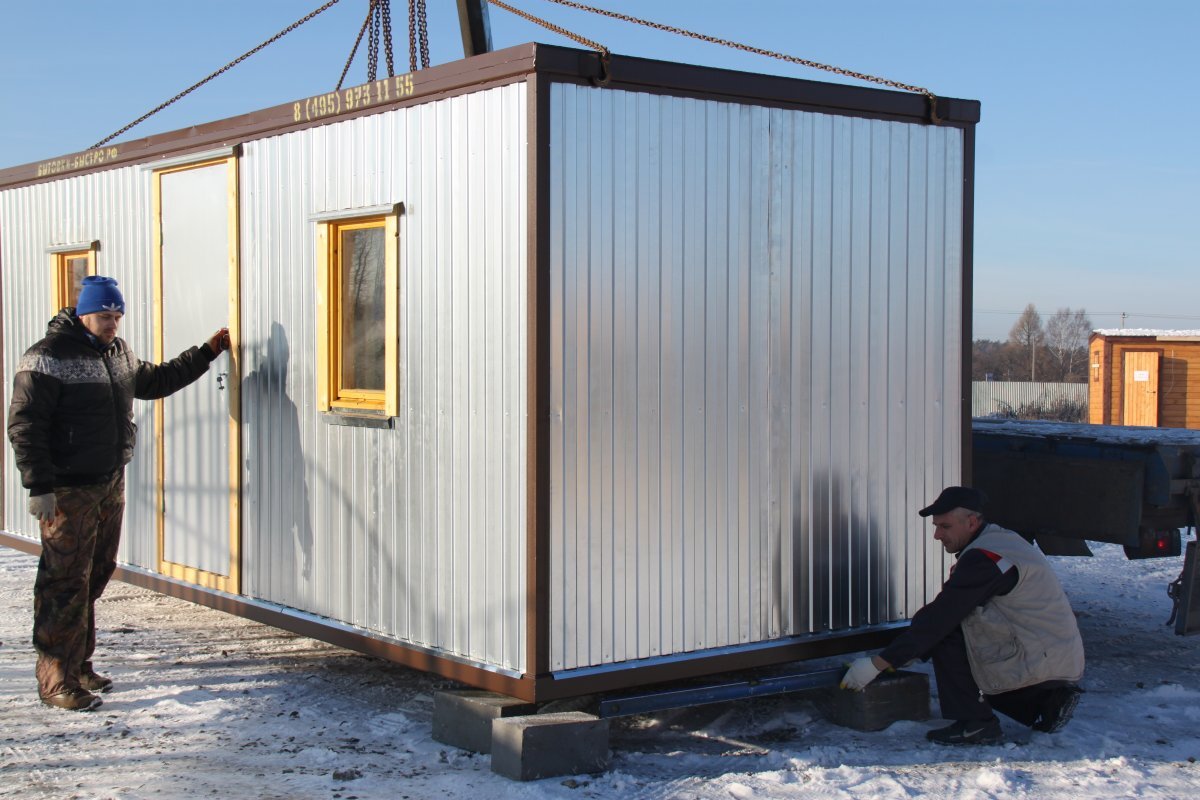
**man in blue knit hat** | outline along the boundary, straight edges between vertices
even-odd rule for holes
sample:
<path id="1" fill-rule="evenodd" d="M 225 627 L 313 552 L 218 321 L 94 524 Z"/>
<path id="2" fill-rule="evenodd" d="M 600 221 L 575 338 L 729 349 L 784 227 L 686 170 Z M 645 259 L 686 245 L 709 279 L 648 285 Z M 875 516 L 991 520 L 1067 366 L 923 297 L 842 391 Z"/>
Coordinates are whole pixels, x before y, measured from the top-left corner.
<path id="1" fill-rule="evenodd" d="M 133 399 L 162 399 L 195 381 L 229 345 L 228 328 L 221 328 L 202 344 L 159 366 L 139 360 L 117 332 L 126 307 L 116 281 L 108 276 L 84 277 L 76 308 L 65 307 L 50 321 L 46 336 L 27 350 L 16 369 L 7 429 L 24 486 L 30 493 L 28 512 L 39 520 L 42 549 L 35 586 L 33 640 L 36 651 L 39 696 L 46 705 L 71 710 L 91 710 L 102 704 L 98 694 L 112 689 L 112 680 L 95 672 L 91 660 L 96 645 L 94 606 L 114 572 L 124 510 L 124 468 L 133 456 L 136 431 L 132 411 Z"/>

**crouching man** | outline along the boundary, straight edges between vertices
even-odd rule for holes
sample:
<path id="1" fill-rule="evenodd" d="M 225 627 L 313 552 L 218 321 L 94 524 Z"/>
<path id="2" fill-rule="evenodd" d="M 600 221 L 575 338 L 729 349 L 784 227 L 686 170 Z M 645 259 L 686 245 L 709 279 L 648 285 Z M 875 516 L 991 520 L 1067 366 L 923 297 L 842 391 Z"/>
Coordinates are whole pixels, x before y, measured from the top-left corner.
<path id="1" fill-rule="evenodd" d="M 133 456 L 136 430 L 132 413 L 133 399 L 157 399 L 172 394 L 198 379 L 229 345 L 228 330 L 221 327 L 207 341 L 160 365 L 140 361 L 117 332 L 126 307 L 115 280 L 101 276 L 84 277 L 76 308 L 65 307 L 50 321 L 46 336 L 25 352 L 16 370 L 8 420 L 8 432 L 24 487 L 30 491 L 29 512 L 39 520 L 42 548 L 35 585 L 33 641 L 37 654 L 36 675 L 43 704 L 80 712 L 100 706 L 98 694 L 112 688 L 112 680 L 95 672 L 91 661 L 96 641 L 94 606 L 114 572 L 124 510 L 124 468 Z"/>
<path id="2" fill-rule="evenodd" d="M 939 594 L 913 616 L 909 628 L 877 655 L 856 659 L 842 680 L 842 688 L 861 690 L 883 670 L 919 659 L 932 659 L 942 714 L 952 725 L 927 732 L 928 740 L 944 744 L 987 744 L 1001 741 L 1001 728 L 993 709 L 1039 731 L 1056 732 L 1070 721 L 1081 692 L 1076 683 L 1084 672 L 1084 649 L 1072 609 L 1050 565 L 1040 551 L 1018 534 L 985 521 L 983 510 L 985 498 L 980 490 L 949 486 L 932 504 L 918 512 L 923 517 L 933 516 L 934 538 L 958 558 Z"/>

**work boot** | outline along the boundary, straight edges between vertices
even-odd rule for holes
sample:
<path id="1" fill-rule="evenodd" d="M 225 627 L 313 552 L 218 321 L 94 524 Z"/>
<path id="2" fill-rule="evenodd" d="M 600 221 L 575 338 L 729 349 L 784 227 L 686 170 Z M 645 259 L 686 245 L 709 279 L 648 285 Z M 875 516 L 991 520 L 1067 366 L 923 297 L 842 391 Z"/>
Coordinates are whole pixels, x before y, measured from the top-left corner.
<path id="1" fill-rule="evenodd" d="M 114 682 L 106 676 L 100 675 L 90 670 L 83 672 L 80 676 L 80 684 L 82 688 L 90 692 L 97 693 L 105 693 L 111 691 Z"/>
<path id="2" fill-rule="evenodd" d="M 1051 733 L 1059 731 L 1070 721 L 1078 704 L 1083 690 L 1075 684 L 1069 684 L 1064 686 L 1054 688 L 1048 692 L 1041 709 L 1039 719 L 1031 726 L 1035 730 Z"/>
<path id="3" fill-rule="evenodd" d="M 998 719 L 994 716 L 986 720 L 961 720 L 943 728 L 927 731 L 926 738 L 932 742 L 948 745 L 974 745 L 995 744 L 1002 741 L 1002 730 Z"/>
<path id="4" fill-rule="evenodd" d="M 76 688 L 48 696 L 39 695 L 42 703 L 48 706 L 75 711 L 91 711 L 103 704 L 101 698 L 81 688 Z"/>

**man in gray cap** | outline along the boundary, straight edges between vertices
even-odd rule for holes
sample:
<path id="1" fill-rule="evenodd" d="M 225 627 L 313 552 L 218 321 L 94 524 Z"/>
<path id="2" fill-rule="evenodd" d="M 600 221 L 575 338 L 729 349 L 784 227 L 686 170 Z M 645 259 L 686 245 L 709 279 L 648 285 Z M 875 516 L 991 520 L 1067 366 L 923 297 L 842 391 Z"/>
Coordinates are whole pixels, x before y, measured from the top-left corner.
<path id="1" fill-rule="evenodd" d="M 7 428 L 24 487 L 30 491 L 29 512 L 39 520 L 42 548 L 35 585 L 33 642 L 38 655 L 36 671 L 41 702 L 54 707 L 85 712 L 102 704 L 96 693 L 110 691 L 113 681 L 95 672 L 91 660 L 96 644 L 94 605 L 114 572 L 124 510 L 124 467 L 132 459 L 136 432 L 132 411 L 133 399 L 162 399 L 195 381 L 229 345 L 228 329 L 222 327 L 200 346 L 190 348 L 172 361 L 157 365 L 139 360 L 117 332 L 126 305 L 114 279 L 101 276 L 85 277 L 76 306 L 63 309 L 50 321 L 46 336 L 27 350 L 16 369 Z"/>
<path id="2" fill-rule="evenodd" d="M 856 659 L 842 680 L 842 687 L 860 691 L 883 670 L 919 659 L 932 659 L 942 713 L 953 724 L 926 733 L 930 741 L 945 744 L 992 744 L 1002 740 L 1001 726 L 992 709 L 1036 730 L 1055 733 L 1069 722 L 1082 692 L 1076 684 L 1084 672 L 1084 649 L 1074 615 L 1060 584 L 1042 552 L 1017 533 L 986 522 L 983 512 L 986 497 L 977 489 L 956 486 L 946 488 L 932 504 L 920 510 L 920 517 L 932 517 L 935 539 L 958 559 L 938 596 L 915 614 L 908 629 L 877 655 Z"/>

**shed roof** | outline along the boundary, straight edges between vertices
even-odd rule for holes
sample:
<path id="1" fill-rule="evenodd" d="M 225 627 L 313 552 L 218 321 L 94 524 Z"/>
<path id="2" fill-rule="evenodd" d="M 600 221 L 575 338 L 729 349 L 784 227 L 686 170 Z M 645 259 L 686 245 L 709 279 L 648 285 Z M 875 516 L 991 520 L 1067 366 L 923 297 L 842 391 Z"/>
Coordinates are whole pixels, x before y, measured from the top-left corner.
<path id="1" fill-rule="evenodd" d="M 1182 339 L 1193 339 L 1200 340 L 1200 329 L 1184 330 L 1149 329 L 1094 329 L 1093 335 L 1108 337 L 1134 337 L 1177 340 Z"/>

